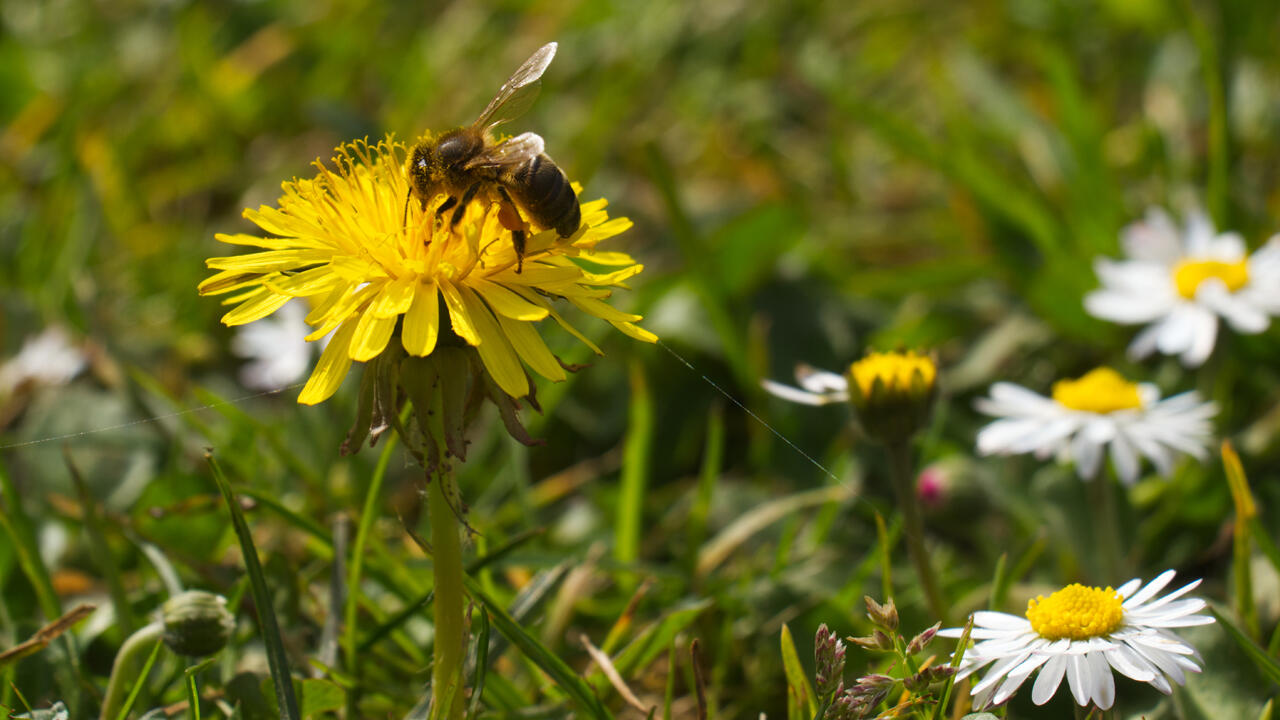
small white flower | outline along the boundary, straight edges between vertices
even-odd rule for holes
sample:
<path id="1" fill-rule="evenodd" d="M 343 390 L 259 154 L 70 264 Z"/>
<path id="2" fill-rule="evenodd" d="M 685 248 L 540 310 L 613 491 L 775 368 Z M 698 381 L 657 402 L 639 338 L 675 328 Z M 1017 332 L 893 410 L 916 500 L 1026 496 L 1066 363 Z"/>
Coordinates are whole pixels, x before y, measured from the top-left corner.
<path id="1" fill-rule="evenodd" d="M 1073 461 L 1082 479 L 1095 477 L 1107 446 L 1116 474 L 1126 485 L 1138 479 L 1142 456 L 1151 459 L 1160 475 L 1170 476 L 1178 452 L 1205 459 L 1212 430 L 1210 420 L 1217 412 L 1215 404 L 1201 401 L 1194 391 L 1161 400 L 1155 385 L 1131 383 L 1110 368 L 1097 368 L 1079 379 L 1055 382 L 1051 399 L 1006 381 L 993 385 L 989 397 L 976 401 L 978 411 L 1000 418 L 983 428 L 977 436 L 977 449 L 982 455 L 1034 453 L 1040 459 L 1053 455 Z"/>
<path id="2" fill-rule="evenodd" d="M 67 383 L 84 369 L 87 364 L 87 357 L 83 348 L 73 343 L 65 330 L 57 326 L 51 326 L 38 335 L 25 341 L 18 354 L 0 366 L 0 395 L 7 395 L 23 384 L 28 382 L 46 385 L 59 385 Z"/>
<path id="3" fill-rule="evenodd" d="M 1114 670 L 1134 680 L 1148 683 L 1166 695 L 1172 692 L 1172 683 L 1184 684 L 1186 672 L 1200 672 L 1198 652 L 1168 629 L 1214 623 L 1213 617 L 1197 614 L 1207 606 L 1203 599 L 1182 597 L 1200 584 L 1199 579 L 1154 601 L 1153 597 L 1171 581 L 1176 572 L 1168 569 L 1140 590 L 1141 580 L 1136 578 L 1115 589 L 1071 585 L 1048 596 L 1029 601 L 1026 617 L 987 611 L 974 613 L 971 637 L 977 644 L 965 651 L 957 681 L 991 664 L 985 676 L 971 690 L 977 708 L 1005 703 L 1032 674 L 1039 673 L 1032 689 L 1032 701 L 1043 706 L 1056 692 L 1064 676 L 1077 705 L 1110 709 L 1115 699 Z M 964 628 L 951 628 L 940 631 L 939 636 L 959 638 Z"/>
<path id="4" fill-rule="evenodd" d="M 280 390 L 300 381 L 310 369 L 313 353 L 313 345 L 304 339 L 312 331 L 305 321 L 308 306 L 305 299 L 295 299 L 288 302 L 272 316 L 237 328 L 231 347 L 235 354 L 250 361 L 240 371 L 241 382 L 248 388 L 267 391 Z M 323 350 L 324 340 L 318 344 Z"/>
<path id="5" fill-rule="evenodd" d="M 766 391 L 778 397 L 801 404 L 817 406 L 833 403 L 849 401 L 848 384 L 846 377 L 833 372 L 817 369 L 805 364 L 799 364 L 795 372 L 800 388 L 789 386 L 767 379 L 762 380 L 761 384 Z"/>
<path id="6" fill-rule="evenodd" d="M 1202 212 L 1191 212 L 1182 231 L 1164 210 L 1152 207 L 1143 221 L 1131 224 L 1122 231 L 1122 242 L 1129 259 L 1121 262 L 1099 257 L 1094 268 L 1103 286 L 1084 298 L 1085 309 L 1095 317 L 1119 323 L 1148 325 L 1133 340 L 1128 350 L 1132 358 L 1142 358 L 1157 350 L 1165 355 L 1179 355 L 1184 366 L 1199 366 L 1208 358 L 1215 344 L 1219 316 L 1238 332 L 1252 335 L 1268 329 L 1271 315 L 1280 315 L 1280 235 L 1275 236 L 1250 256 L 1239 233 L 1216 233 L 1209 218 Z"/>

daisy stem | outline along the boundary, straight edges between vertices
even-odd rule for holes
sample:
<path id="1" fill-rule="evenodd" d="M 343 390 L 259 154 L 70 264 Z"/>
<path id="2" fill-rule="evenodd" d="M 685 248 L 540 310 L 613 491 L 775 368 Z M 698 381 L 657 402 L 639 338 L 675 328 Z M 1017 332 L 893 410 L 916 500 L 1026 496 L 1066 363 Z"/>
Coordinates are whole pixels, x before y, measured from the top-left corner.
<path id="1" fill-rule="evenodd" d="M 1122 559 L 1120 535 L 1115 504 L 1114 492 L 1106 477 L 1105 470 L 1100 469 L 1093 477 L 1086 482 L 1089 503 L 1096 514 L 1098 529 L 1096 554 L 1099 564 L 1100 577 L 1095 579 L 1099 584 L 1119 583 L 1123 563 Z"/>
<path id="2" fill-rule="evenodd" d="M 461 526 L 458 516 L 458 493 L 455 478 L 449 469 L 440 469 L 428 478 L 428 508 L 433 556 L 435 637 L 433 651 L 432 689 L 433 697 L 432 718 L 455 720 L 463 717 L 464 695 L 461 687 L 465 644 L 463 574 L 460 536 Z"/>
<path id="3" fill-rule="evenodd" d="M 923 588 L 926 599 L 933 615 L 945 625 L 949 623 L 947 609 L 930 564 L 923 537 L 923 527 L 920 509 L 914 489 L 914 478 L 911 447 L 909 440 L 893 440 L 886 443 L 891 471 L 891 480 L 899 507 L 904 516 L 905 534 L 909 552 Z"/>

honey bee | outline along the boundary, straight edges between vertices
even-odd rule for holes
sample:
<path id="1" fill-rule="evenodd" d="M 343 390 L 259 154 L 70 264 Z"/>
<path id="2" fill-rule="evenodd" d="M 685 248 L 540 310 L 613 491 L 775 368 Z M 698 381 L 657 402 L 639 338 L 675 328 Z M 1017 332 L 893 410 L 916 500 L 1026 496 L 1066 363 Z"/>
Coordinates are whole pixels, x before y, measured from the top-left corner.
<path id="1" fill-rule="evenodd" d="M 512 74 L 474 123 L 416 143 L 408 158 L 409 197 L 415 197 L 425 206 L 440 192 L 448 195 L 437 211 L 437 217 L 452 209 L 451 225 L 459 223 L 469 203 L 479 195 L 499 205 L 499 221 L 511 232 L 519 273 L 522 269 L 527 227 L 516 206 L 541 229 L 554 229 L 561 238 L 573 235 L 582 223 L 578 198 L 564 173 L 544 151 L 544 139 L 530 131 L 502 141 L 495 141 L 490 132 L 497 126 L 517 117 L 530 107 L 539 90 L 541 77 L 553 59 L 558 45 L 553 42 L 542 46 Z"/>

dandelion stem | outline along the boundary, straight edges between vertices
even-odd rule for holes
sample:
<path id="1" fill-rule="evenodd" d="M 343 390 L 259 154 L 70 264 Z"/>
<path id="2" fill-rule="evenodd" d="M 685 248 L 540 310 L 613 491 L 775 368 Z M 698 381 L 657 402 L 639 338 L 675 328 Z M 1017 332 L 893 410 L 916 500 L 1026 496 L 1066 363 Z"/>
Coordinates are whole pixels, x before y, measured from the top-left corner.
<path id="1" fill-rule="evenodd" d="M 464 696 L 461 685 L 465 643 L 463 574 L 461 550 L 458 493 L 455 478 L 449 469 L 441 469 L 429 477 L 428 506 L 433 558 L 435 635 L 432 680 L 433 706 L 432 717 L 454 720 L 463 718 Z"/>
<path id="2" fill-rule="evenodd" d="M 899 508 L 904 518 L 904 533 L 909 551 L 931 612 L 945 624 L 949 624 L 947 609 L 930 564 L 923 538 L 923 528 L 920 510 L 914 490 L 914 478 L 910 444 L 908 440 L 894 440 L 886 443 L 891 470 L 891 479 Z"/>

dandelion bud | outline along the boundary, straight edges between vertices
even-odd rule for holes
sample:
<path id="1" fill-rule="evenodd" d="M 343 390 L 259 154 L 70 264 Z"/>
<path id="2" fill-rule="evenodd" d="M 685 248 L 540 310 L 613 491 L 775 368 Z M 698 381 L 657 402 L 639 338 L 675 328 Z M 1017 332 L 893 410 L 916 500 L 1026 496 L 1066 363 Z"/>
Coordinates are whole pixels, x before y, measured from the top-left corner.
<path id="1" fill-rule="evenodd" d="M 165 642 L 176 654 L 202 658 L 216 653 L 227 644 L 235 625 L 234 616 L 227 610 L 225 597 L 204 591 L 192 590 L 175 595 L 163 604 L 161 611 Z"/>
<path id="2" fill-rule="evenodd" d="M 868 617 L 873 624 L 888 631 L 896 630 L 899 622 L 898 612 L 892 598 L 881 605 L 869 596 L 863 596 L 866 604 Z"/>
<path id="3" fill-rule="evenodd" d="M 932 626 L 913 638 L 907 646 L 906 655 L 914 655 L 920 653 L 928 646 L 935 636 L 941 626 L 940 622 Z"/>

